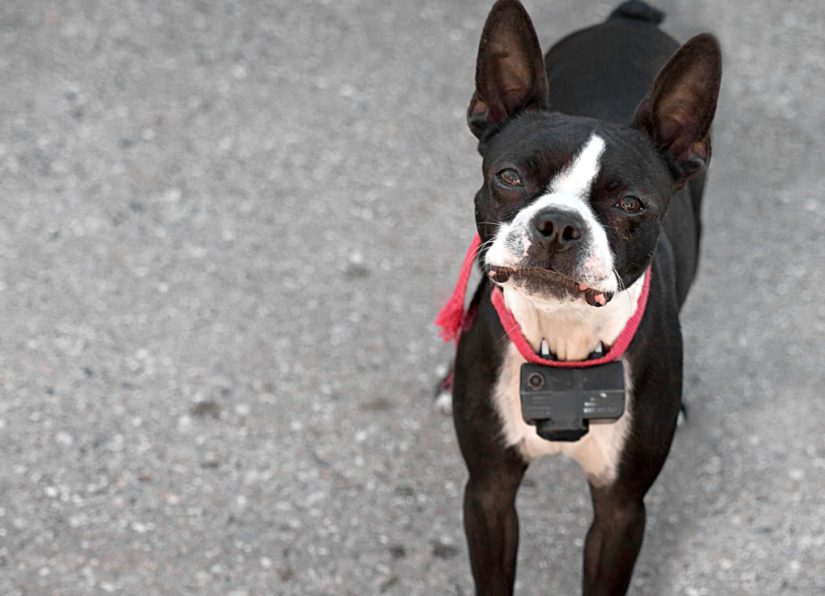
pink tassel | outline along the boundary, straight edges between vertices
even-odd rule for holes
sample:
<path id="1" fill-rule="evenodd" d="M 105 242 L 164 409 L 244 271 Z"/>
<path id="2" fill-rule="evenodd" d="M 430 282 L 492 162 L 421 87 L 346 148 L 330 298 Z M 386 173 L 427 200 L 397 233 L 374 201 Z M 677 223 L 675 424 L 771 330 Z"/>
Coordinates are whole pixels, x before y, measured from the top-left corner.
<path id="1" fill-rule="evenodd" d="M 435 324 L 441 328 L 440 337 L 446 342 L 457 340 L 461 331 L 465 314 L 464 305 L 467 288 L 478 249 L 481 243 L 479 235 L 476 233 L 464 259 L 457 283 L 452 295 L 436 317 Z"/>

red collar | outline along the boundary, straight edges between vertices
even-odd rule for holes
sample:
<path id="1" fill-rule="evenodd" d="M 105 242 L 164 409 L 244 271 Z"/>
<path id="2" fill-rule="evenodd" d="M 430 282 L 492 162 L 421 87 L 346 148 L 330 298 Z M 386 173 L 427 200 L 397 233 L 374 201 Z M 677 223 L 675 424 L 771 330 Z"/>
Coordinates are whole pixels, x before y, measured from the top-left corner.
<path id="1" fill-rule="evenodd" d="M 504 302 L 503 292 L 498 286 L 492 290 L 491 300 L 498 314 L 501 323 L 510 340 L 516 347 L 525 360 L 535 364 L 563 368 L 585 368 L 619 360 L 629 346 L 643 317 L 648 299 L 652 270 L 648 267 L 635 311 L 616 340 L 605 355 L 597 359 L 582 361 L 564 361 L 548 360 L 536 354 L 523 334 L 517 321 Z M 464 259 L 457 284 L 451 297 L 437 316 L 435 324 L 442 328 L 440 335 L 444 341 L 458 340 L 465 319 L 464 304 L 467 287 L 477 253 L 481 243 L 478 234 L 476 234 Z"/>

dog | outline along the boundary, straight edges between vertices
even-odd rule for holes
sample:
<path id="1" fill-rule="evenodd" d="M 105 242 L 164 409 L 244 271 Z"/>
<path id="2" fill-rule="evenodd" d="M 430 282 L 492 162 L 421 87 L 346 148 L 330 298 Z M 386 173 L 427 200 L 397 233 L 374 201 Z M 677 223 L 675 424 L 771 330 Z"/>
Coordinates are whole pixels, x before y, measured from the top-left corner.
<path id="1" fill-rule="evenodd" d="M 577 461 L 587 476 L 595 514 L 584 547 L 583 594 L 625 594 L 642 544 L 646 518 L 644 497 L 662 468 L 670 448 L 682 402 L 683 350 L 679 314 L 697 270 L 701 230 L 700 209 L 711 148 L 710 131 L 720 87 L 721 57 L 718 41 L 710 34 L 697 35 L 681 46 L 658 27 L 664 14 L 638 0 L 622 3 L 603 23 L 570 34 L 543 55 L 531 19 L 518 0 L 498 0 L 489 12 L 479 44 L 474 92 L 467 112 L 468 126 L 478 140 L 484 182 L 474 197 L 477 240 L 465 261 L 465 274 L 476 259 L 485 274 L 464 314 L 462 289 L 458 288 L 450 312 L 439 323 L 453 316 L 453 332 L 459 335 L 452 376 L 453 416 L 459 447 L 469 472 L 464 495 L 464 522 L 476 594 L 511 594 L 514 586 L 519 529 L 514 499 L 529 462 L 559 452 Z M 572 409 L 565 415 L 557 413 L 556 402 L 536 402 L 553 410 L 546 420 L 531 420 L 524 408 L 529 391 L 546 382 L 581 386 L 581 376 L 603 360 L 613 364 L 611 386 L 621 402 L 607 420 L 583 421 L 581 391 L 559 394 Z"/>

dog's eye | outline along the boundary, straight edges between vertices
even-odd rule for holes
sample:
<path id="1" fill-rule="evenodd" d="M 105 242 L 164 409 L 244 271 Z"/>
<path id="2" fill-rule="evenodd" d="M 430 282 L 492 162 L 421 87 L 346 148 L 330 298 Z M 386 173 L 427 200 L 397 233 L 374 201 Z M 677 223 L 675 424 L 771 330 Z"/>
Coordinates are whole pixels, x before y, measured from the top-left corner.
<path id="1" fill-rule="evenodd" d="M 644 206 L 640 199 L 631 195 L 629 195 L 622 198 L 617 204 L 619 208 L 628 213 L 637 213 L 641 212 L 644 208 Z"/>
<path id="2" fill-rule="evenodd" d="M 512 187 L 521 186 L 522 182 L 518 172 L 512 168 L 506 168 L 496 174 L 496 177 L 499 182 L 506 186 Z"/>

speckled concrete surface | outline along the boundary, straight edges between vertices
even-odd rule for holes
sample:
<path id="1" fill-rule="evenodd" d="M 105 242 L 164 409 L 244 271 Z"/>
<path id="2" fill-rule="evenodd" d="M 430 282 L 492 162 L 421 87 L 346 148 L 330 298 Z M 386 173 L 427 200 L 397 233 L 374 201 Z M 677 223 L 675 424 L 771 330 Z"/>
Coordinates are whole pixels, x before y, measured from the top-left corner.
<path id="1" fill-rule="evenodd" d="M 474 54 L 488 2 L 313 1 L 293 2 L 6 0 L 0 6 L 0 590 L 1 594 L 468 594 L 472 589 L 459 513 L 464 473 L 449 420 L 431 410 L 431 387 L 451 348 L 438 344 L 430 321 L 450 288 L 471 232 L 471 202 L 480 166 L 462 116 L 472 88 Z M 825 458 L 822 348 L 825 314 L 820 287 L 825 276 L 825 139 L 825 14 L 816 0 L 767 3 L 676 0 L 659 4 L 669 13 L 665 28 L 680 37 L 711 29 L 723 40 L 726 66 L 707 201 L 703 269 L 684 315 L 689 425 L 680 431 L 665 470 L 648 498 L 650 521 L 632 589 L 636 594 L 812 594 L 825 592 Z M 581 546 L 590 514 L 586 487 L 574 463 L 551 459 L 532 467 L 519 500 L 523 528 L 518 593 L 573 594 L 578 591 Z M 606 16 L 613 3 L 529 0 L 543 43 Z"/>

